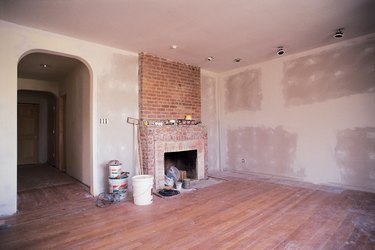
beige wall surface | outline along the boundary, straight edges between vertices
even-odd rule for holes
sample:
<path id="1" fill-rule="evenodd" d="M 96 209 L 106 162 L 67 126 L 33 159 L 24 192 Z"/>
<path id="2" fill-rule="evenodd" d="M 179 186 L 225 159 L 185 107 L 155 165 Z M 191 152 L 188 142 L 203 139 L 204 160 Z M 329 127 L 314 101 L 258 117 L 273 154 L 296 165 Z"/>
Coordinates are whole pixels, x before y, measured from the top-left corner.
<path id="1" fill-rule="evenodd" d="M 38 80 L 22 78 L 18 78 L 18 89 L 20 90 L 24 90 L 43 91 L 53 93 L 57 98 L 59 91 L 59 84 L 58 82 L 54 82 L 48 81 Z"/>
<path id="2" fill-rule="evenodd" d="M 120 53 L 113 53 L 110 58 L 111 67 L 106 68 L 106 70 L 101 72 L 98 81 L 102 83 L 97 87 L 97 93 L 101 95 L 97 103 L 97 107 L 98 119 L 103 118 L 108 119 L 108 124 L 98 124 L 99 131 L 97 144 L 98 164 L 98 182 L 107 185 L 103 188 L 108 191 L 108 169 L 106 165 L 109 160 L 116 159 L 122 163 L 122 170 L 129 171 L 132 175 L 136 175 L 136 167 L 135 140 L 137 137 L 136 131 L 137 127 L 127 123 L 127 117 L 138 118 L 138 57 L 124 55 Z M 129 178 L 129 185 L 131 182 L 131 178 Z"/>
<path id="3" fill-rule="evenodd" d="M 309 182 L 332 185 L 375 192 L 375 34 L 370 35 L 293 55 L 278 58 L 274 60 L 220 74 L 218 86 L 219 90 L 220 132 L 221 162 L 223 169 L 250 172 L 275 176 L 293 178 Z"/>
<path id="4" fill-rule="evenodd" d="M 90 186 L 90 175 L 91 171 L 90 166 L 90 99 L 90 75 L 87 68 L 84 64 L 80 64 L 70 74 L 65 77 L 60 87 L 59 95 L 66 95 L 65 128 L 65 142 L 66 146 L 65 153 L 66 170 L 67 174 L 79 180 L 85 184 Z"/>
<path id="5" fill-rule="evenodd" d="M 88 67 L 90 74 L 90 108 L 91 118 L 89 122 L 90 130 L 90 148 L 83 149 L 90 151 L 90 159 L 84 159 L 92 171 L 89 178 L 91 193 L 95 195 L 108 189 L 106 162 L 112 159 L 119 159 L 123 164 L 125 170 L 135 173 L 135 168 L 133 158 L 134 145 L 132 140 L 133 132 L 132 126 L 126 123 L 126 117 L 138 117 L 138 55 L 124 51 L 60 35 L 29 28 L 2 21 L 0 21 L 0 35 L 1 39 L 0 48 L 0 135 L 0 190 L 7 190 L 7 192 L 0 192 L 0 215 L 7 215 L 15 213 L 17 208 L 17 64 L 21 57 L 32 52 L 46 52 L 75 58 L 80 60 Z M 105 125 L 99 125 L 99 118 L 109 118 L 109 123 Z M 85 118 L 87 114 L 82 114 Z"/>
<path id="6" fill-rule="evenodd" d="M 221 168 L 219 159 L 220 159 L 219 121 L 218 104 L 218 75 L 214 73 L 202 70 L 201 71 L 201 109 L 202 123 L 207 127 L 208 139 L 208 174 L 216 172 L 223 170 Z"/>

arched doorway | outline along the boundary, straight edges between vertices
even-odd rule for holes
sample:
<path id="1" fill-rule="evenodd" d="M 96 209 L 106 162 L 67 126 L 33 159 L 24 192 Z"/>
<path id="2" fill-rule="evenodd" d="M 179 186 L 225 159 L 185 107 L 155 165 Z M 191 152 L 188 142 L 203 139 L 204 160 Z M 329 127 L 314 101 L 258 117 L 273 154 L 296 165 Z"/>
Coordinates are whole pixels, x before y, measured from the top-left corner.
<path id="1" fill-rule="evenodd" d="M 89 187 L 92 182 L 91 146 L 91 128 L 90 123 L 91 119 L 90 102 L 91 104 L 90 75 L 89 70 L 85 64 L 76 59 L 60 55 L 56 55 L 43 52 L 34 52 L 24 56 L 18 63 L 18 105 L 19 109 L 18 116 L 21 112 L 32 113 L 39 118 L 26 117 L 17 119 L 22 122 L 18 124 L 18 141 L 18 165 L 29 165 L 36 164 L 55 168 Z M 22 129 L 38 126 L 34 131 L 33 140 L 26 141 L 21 143 L 23 133 L 32 131 L 22 131 Z M 45 188 L 45 185 L 30 181 L 33 178 L 25 178 L 23 174 L 18 174 L 18 180 L 28 180 L 38 188 Z M 33 126 L 23 124 L 28 119 L 34 122 Z M 60 183 L 51 179 L 47 184 Z M 34 174 L 38 171 L 28 169 L 30 173 Z M 68 178 L 61 178 L 65 184 Z"/>

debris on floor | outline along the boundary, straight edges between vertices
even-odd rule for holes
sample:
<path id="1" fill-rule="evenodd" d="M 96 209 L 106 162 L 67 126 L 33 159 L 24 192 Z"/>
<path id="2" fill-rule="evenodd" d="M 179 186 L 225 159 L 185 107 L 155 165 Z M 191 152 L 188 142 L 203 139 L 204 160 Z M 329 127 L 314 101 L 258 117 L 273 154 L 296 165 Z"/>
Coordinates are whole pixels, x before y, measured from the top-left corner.
<path id="1" fill-rule="evenodd" d="M 0 220 L 0 230 L 4 230 L 10 228 L 11 226 L 10 225 L 5 223 L 5 220 Z"/>
<path id="2" fill-rule="evenodd" d="M 180 194 L 181 193 L 177 190 L 171 189 L 163 189 L 158 192 L 160 195 L 168 197 Z"/>
<path id="3" fill-rule="evenodd" d="M 96 201 L 96 206 L 101 208 L 105 208 L 110 206 L 112 203 L 119 202 L 123 200 L 120 193 L 107 193 L 103 192 L 98 195 Z"/>

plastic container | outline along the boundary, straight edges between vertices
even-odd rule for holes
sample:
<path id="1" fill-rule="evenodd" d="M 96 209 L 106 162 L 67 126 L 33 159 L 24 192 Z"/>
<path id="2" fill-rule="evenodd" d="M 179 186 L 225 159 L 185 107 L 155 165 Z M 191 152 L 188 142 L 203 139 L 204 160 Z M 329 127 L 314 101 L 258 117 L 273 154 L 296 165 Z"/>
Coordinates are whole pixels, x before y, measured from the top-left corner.
<path id="1" fill-rule="evenodd" d="M 119 165 L 109 165 L 109 177 L 112 178 L 118 178 L 121 174 L 121 166 L 122 168 L 121 164 Z"/>
<path id="2" fill-rule="evenodd" d="M 133 193 L 134 203 L 137 205 L 148 205 L 152 203 L 153 201 L 152 189 L 153 187 L 154 177 L 151 175 L 137 175 L 132 177 L 132 181 Z"/>
<path id="3" fill-rule="evenodd" d="M 182 188 L 186 189 L 190 189 L 190 180 L 191 179 L 188 178 L 184 179 L 182 184 Z"/>
<path id="4" fill-rule="evenodd" d="M 127 190 L 128 186 L 128 182 L 127 175 L 126 177 L 118 178 L 110 178 L 109 176 L 109 193 L 118 193 L 120 200 L 122 200 L 126 198 Z"/>
<path id="5" fill-rule="evenodd" d="M 176 188 L 177 190 L 181 190 L 182 188 L 182 182 L 176 182 Z"/>

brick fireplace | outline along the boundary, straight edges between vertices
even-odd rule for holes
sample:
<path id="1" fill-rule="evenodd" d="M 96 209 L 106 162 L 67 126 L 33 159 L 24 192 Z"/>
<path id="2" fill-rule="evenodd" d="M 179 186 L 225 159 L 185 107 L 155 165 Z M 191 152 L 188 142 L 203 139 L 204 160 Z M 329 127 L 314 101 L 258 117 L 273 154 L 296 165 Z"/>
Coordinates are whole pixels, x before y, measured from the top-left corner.
<path id="1" fill-rule="evenodd" d="M 196 155 L 195 174 L 193 178 L 200 179 L 207 178 L 208 161 L 207 152 L 207 131 L 205 126 L 199 123 L 201 118 L 200 72 L 200 68 L 193 66 L 171 61 L 144 53 L 139 54 L 139 77 L 140 81 L 139 85 L 140 117 L 140 128 L 142 156 L 142 166 L 145 174 L 150 174 L 155 176 L 155 187 L 159 189 L 164 186 L 165 166 L 165 154 L 172 152 L 196 151 Z M 165 125 L 171 120 L 184 119 L 185 115 L 191 115 L 193 120 L 199 125 Z"/>
<path id="2" fill-rule="evenodd" d="M 170 152 L 180 152 L 192 150 L 197 150 L 196 173 L 196 179 L 203 179 L 207 177 L 208 162 L 207 153 L 207 132 L 205 127 L 200 125 L 184 125 L 180 126 L 165 126 L 161 127 L 157 126 L 141 126 L 141 135 L 144 173 L 154 175 L 156 188 L 161 188 L 164 186 L 165 166 L 165 161 L 164 154 Z"/>

